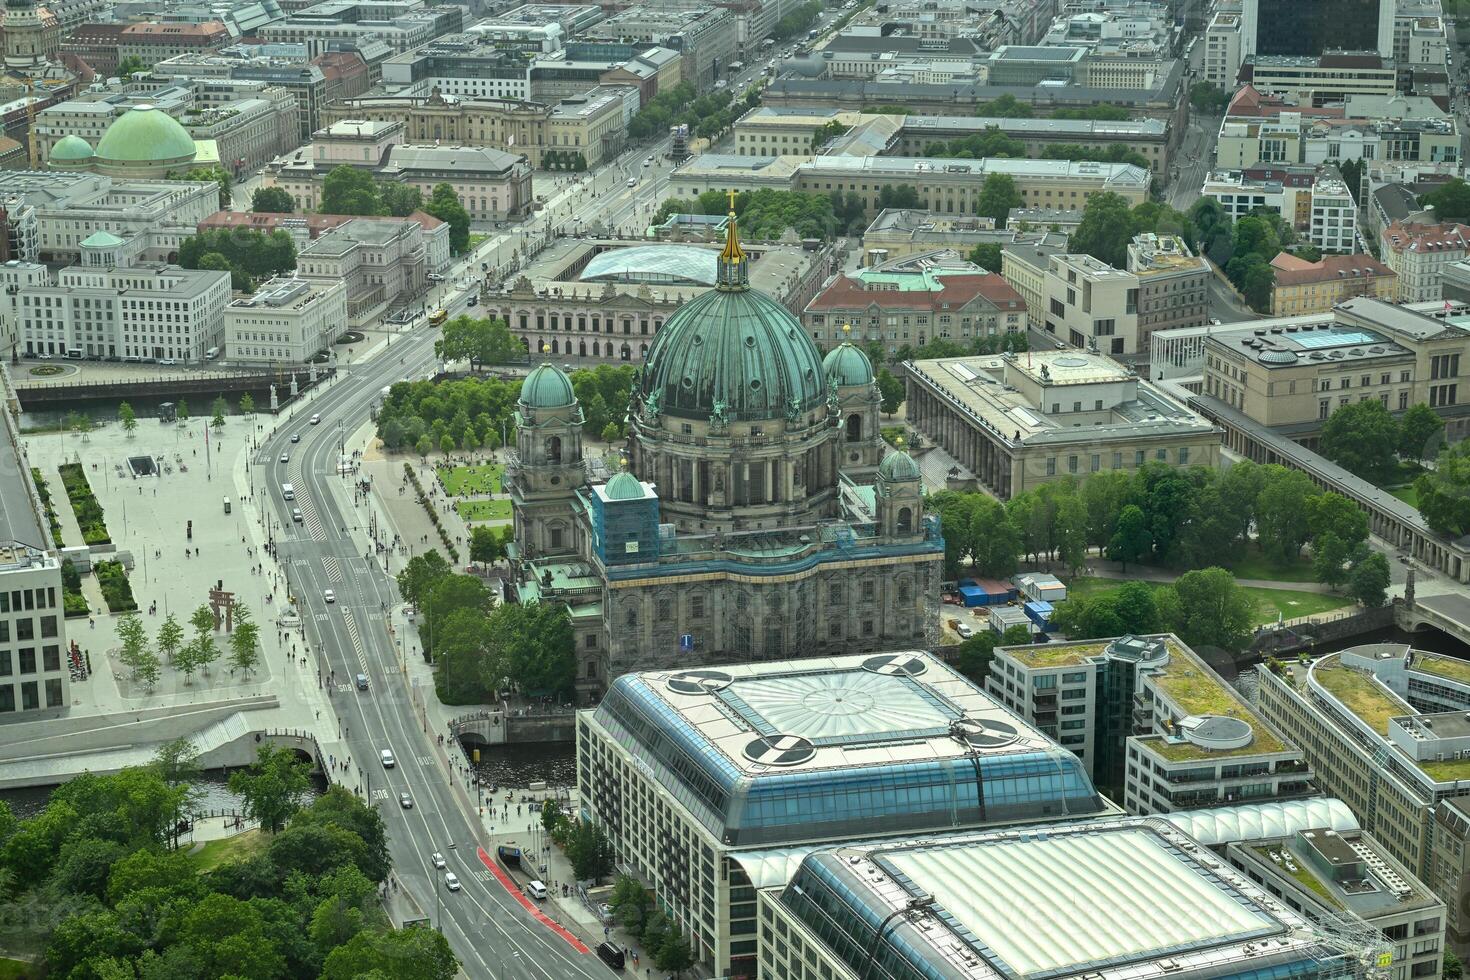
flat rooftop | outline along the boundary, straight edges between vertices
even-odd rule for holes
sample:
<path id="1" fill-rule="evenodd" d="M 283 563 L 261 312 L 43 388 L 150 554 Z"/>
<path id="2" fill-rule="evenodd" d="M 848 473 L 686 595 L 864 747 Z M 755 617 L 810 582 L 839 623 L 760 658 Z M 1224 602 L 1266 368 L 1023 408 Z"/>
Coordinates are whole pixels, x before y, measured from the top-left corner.
<path id="1" fill-rule="evenodd" d="M 1352 956 L 1361 951 L 1349 943 L 1347 953 L 1327 954 L 1322 929 L 1269 897 L 1240 873 L 1218 861 L 1200 862 L 1201 848 L 1181 830 L 1159 818 L 1139 818 L 957 836 L 948 839 L 846 847 L 809 854 L 779 901 L 820 935 L 824 912 L 838 898 L 864 934 L 837 952 L 859 976 L 878 922 L 886 923 L 888 956 L 906 961 L 899 974 L 981 979 L 1036 980 L 1086 976 L 1104 979 L 1162 975 L 1205 976 L 1238 970 L 1247 959 L 1252 969 L 1311 972 L 1319 957 Z M 913 904 L 920 908 L 909 916 L 888 915 Z"/>
<path id="2" fill-rule="evenodd" d="M 1149 435 L 1176 435 L 1212 431 L 1211 422 L 1170 398 L 1144 378 L 1131 379 L 1126 370 L 1107 357 L 1080 351 L 1049 351 L 1014 356 L 982 355 L 909 362 L 906 367 L 931 383 L 964 412 L 1009 441 L 1025 445 L 1088 442 L 1111 439 L 1132 439 Z M 1047 384 L 1113 384 L 1124 394 L 1106 396 L 1107 420 L 1076 426 L 1064 416 L 1052 416 L 1043 405 L 1035 404 L 1006 380 L 1010 370 L 1038 380 L 1043 363 L 1052 379 Z"/>
<path id="3" fill-rule="evenodd" d="M 724 842 L 743 846 L 870 834 L 872 820 L 879 816 L 896 830 L 951 828 L 1108 812 L 1074 757 L 943 663 L 920 651 L 624 674 L 613 683 L 600 706 L 587 713 L 617 741 L 652 765 L 652 773 Z M 983 801 L 974 795 L 976 768 L 986 788 Z M 1022 789 L 1045 773 L 1046 785 Z M 892 772 L 896 781 L 874 778 L 877 772 Z"/>

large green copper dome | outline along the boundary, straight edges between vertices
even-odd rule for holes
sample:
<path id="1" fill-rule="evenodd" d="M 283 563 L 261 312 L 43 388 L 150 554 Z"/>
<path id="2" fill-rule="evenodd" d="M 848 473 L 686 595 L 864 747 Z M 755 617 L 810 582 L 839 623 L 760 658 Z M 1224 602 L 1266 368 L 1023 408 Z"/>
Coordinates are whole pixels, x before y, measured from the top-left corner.
<path id="1" fill-rule="evenodd" d="M 197 153 L 193 140 L 181 124 L 162 110 L 149 105 L 138 105 L 122 115 L 111 124 L 98 143 L 95 155 L 100 163 L 124 166 L 148 166 L 191 163 Z"/>
<path id="2" fill-rule="evenodd" d="M 739 245 L 733 215 L 727 227 L 728 240 L 719 260 L 717 287 L 681 307 L 657 334 L 642 374 L 641 392 L 645 399 L 655 397 L 660 412 L 673 416 L 706 421 L 720 409 L 726 421 L 786 418 L 795 402 L 801 412 L 818 406 L 825 398 L 825 380 L 820 354 L 795 317 L 772 298 L 748 287 L 747 259 Z"/>

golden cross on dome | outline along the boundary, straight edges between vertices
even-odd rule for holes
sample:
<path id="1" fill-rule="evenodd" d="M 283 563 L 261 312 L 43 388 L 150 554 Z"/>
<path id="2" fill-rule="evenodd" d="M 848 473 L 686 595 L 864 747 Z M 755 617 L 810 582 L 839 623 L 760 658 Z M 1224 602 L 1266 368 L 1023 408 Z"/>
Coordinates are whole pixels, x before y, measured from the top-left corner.
<path id="1" fill-rule="evenodd" d="M 852 326 L 850 322 L 844 323 L 841 329 L 844 334 L 849 334 L 852 330 Z"/>
<path id="2" fill-rule="evenodd" d="M 735 190 L 732 189 L 726 192 L 729 200 L 729 206 L 730 214 L 733 215 L 735 211 L 735 205 L 737 194 Z"/>

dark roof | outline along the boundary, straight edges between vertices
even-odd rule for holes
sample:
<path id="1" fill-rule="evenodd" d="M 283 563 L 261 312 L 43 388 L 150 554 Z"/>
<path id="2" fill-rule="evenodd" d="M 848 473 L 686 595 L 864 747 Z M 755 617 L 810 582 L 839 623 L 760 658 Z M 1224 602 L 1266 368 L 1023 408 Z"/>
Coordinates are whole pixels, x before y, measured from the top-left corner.
<path id="1" fill-rule="evenodd" d="M 1383 215 L 1388 223 L 1402 221 L 1418 208 L 1416 196 L 1401 184 L 1386 184 L 1377 188 L 1373 193 L 1375 204 Z"/>

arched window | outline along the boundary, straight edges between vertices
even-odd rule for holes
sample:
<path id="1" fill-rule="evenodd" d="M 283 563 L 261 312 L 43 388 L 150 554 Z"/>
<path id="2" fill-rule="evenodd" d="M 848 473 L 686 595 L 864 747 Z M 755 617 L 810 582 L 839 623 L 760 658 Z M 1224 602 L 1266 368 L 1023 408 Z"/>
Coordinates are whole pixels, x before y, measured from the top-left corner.
<path id="1" fill-rule="evenodd" d="M 545 445 L 547 461 L 554 464 L 559 464 L 562 460 L 562 448 L 561 441 L 559 436 L 551 436 L 546 441 Z"/>
<path id="2" fill-rule="evenodd" d="M 858 442 L 862 440 L 862 417 L 858 414 L 854 414 L 849 416 L 846 422 L 846 441 L 851 442 Z"/>
<path id="3" fill-rule="evenodd" d="M 601 352 L 601 347 L 599 341 L 594 341 L 592 345 L 592 355 L 595 357 L 600 356 Z"/>
<path id="4" fill-rule="evenodd" d="M 646 359 L 648 351 L 648 346 L 645 342 L 644 344 L 640 344 L 639 355 L 641 359 Z"/>
<path id="5" fill-rule="evenodd" d="M 557 339 L 553 338 L 551 345 L 551 351 L 553 354 L 560 353 L 559 348 L 559 343 Z"/>
<path id="6" fill-rule="evenodd" d="M 911 533 L 912 529 L 912 513 L 911 509 L 907 507 L 903 507 L 898 511 L 897 526 L 898 533 L 903 534 Z"/>
<path id="7" fill-rule="evenodd" d="M 585 341 L 579 343 L 579 354 L 584 357 L 587 356 L 587 347 Z M 595 348 L 594 351 L 595 354 Z"/>
<path id="8" fill-rule="evenodd" d="M 624 343 L 621 348 L 620 355 L 622 361 L 629 361 L 631 358 L 631 349 L 628 344 Z"/>

